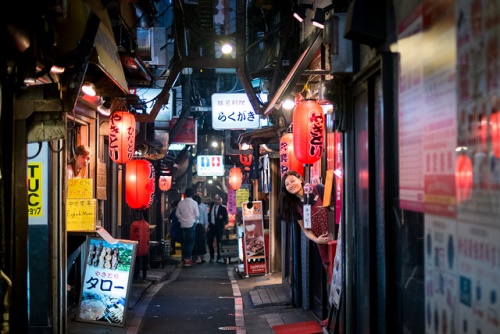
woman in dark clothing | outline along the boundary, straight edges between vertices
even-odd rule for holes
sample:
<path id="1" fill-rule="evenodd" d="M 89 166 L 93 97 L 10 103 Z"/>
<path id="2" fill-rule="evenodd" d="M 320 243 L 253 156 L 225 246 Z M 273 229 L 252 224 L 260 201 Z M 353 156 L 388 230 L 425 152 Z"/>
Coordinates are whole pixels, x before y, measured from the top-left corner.
<path id="1" fill-rule="evenodd" d="M 177 205 L 179 202 L 179 200 L 177 200 L 172 203 L 172 210 L 170 214 L 169 219 L 171 223 L 170 229 L 169 229 L 171 244 L 171 249 L 170 254 L 172 255 L 176 253 L 176 244 L 177 242 L 181 244 L 182 244 L 182 232 L 180 223 L 175 213 L 176 211 Z"/>
<path id="2" fill-rule="evenodd" d="M 324 207 L 322 200 L 325 187 L 321 184 L 312 185 L 312 193 L 308 195 L 304 190 L 304 182 L 300 174 L 294 171 L 289 171 L 283 175 L 282 179 L 280 192 L 278 201 L 280 217 L 286 222 L 290 223 L 297 221 L 307 238 L 311 240 L 317 244 L 322 263 L 326 271 L 329 265 L 328 254 L 328 209 Z M 305 228 L 303 220 L 303 208 L 304 204 L 311 204 L 311 228 Z"/>

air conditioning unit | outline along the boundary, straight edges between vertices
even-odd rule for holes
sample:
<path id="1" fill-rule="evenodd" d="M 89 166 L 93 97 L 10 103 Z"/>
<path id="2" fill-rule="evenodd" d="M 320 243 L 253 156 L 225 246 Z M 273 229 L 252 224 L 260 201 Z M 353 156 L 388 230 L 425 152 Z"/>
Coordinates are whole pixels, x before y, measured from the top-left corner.
<path id="1" fill-rule="evenodd" d="M 152 27 L 150 28 L 137 28 L 137 44 L 136 55 L 147 65 L 152 65 L 160 67 L 167 67 L 167 38 L 166 29 L 163 27 Z"/>

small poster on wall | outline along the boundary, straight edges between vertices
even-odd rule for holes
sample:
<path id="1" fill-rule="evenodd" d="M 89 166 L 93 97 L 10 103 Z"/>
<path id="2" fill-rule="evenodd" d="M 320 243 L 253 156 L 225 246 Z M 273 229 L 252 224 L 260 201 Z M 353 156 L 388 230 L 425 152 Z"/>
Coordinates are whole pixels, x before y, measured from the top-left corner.
<path id="1" fill-rule="evenodd" d="M 262 205 L 262 201 L 253 201 L 249 207 L 249 202 L 242 202 L 242 213 L 244 232 L 244 240 L 243 245 L 245 272 L 247 275 L 256 274 L 267 273 L 266 256 L 265 241 L 263 221 Z"/>
<path id="2" fill-rule="evenodd" d="M 81 295 L 76 320 L 86 322 L 90 322 L 115 326 L 124 326 L 126 313 L 128 306 L 128 299 L 131 283 L 133 276 L 133 270 L 137 248 L 137 241 L 122 240 L 118 240 L 114 243 L 110 243 L 100 238 L 87 237 L 88 252 L 85 257 L 85 269 Z"/>

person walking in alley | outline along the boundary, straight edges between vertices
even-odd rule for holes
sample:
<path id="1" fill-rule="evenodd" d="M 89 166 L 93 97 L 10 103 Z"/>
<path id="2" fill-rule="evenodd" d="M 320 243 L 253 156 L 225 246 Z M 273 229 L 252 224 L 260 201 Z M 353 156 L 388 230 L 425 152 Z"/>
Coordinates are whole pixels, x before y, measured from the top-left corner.
<path id="1" fill-rule="evenodd" d="M 289 171 L 284 174 L 282 178 L 280 191 L 278 201 L 279 206 L 278 211 L 279 215 L 284 221 L 289 223 L 297 221 L 307 238 L 311 240 L 317 244 L 323 266 L 326 271 L 329 265 L 328 254 L 328 209 L 324 207 L 322 202 L 324 190 L 324 186 L 321 184 L 312 185 L 312 193 L 308 196 L 304 190 L 304 181 L 300 174 L 294 171 Z M 305 228 L 303 220 L 303 204 L 311 204 L 311 228 Z"/>
<path id="2" fill-rule="evenodd" d="M 198 203 L 200 215 L 195 228 L 195 242 L 193 252 L 193 260 L 197 263 L 201 263 L 205 262 L 204 257 L 206 253 L 206 234 L 208 227 L 208 215 L 207 208 L 206 204 L 202 203 L 200 195 L 196 194 L 192 198 Z"/>
<path id="3" fill-rule="evenodd" d="M 178 219 L 179 219 L 182 231 L 182 255 L 184 266 L 193 266 L 192 255 L 195 238 L 195 226 L 200 214 L 198 204 L 191 198 L 194 194 L 193 188 L 186 188 L 184 195 L 184 199 L 177 204 L 176 215 Z"/>
<path id="4" fill-rule="evenodd" d="M 226 206 L 222 205 L 222 199 L 217 193 L 213 199 L 214 201 L 209 213 L 209 221 L 207 235 L 207 242 L 209 250 L 210 258 L 210 262 L 214 262 L 215 249 L 214 248 L 214 240 L 216 241 L 217 253 L 217 262 L 224 263 L 224 262 L 221 256 L 221 242 L 223 230 L 228 222 L 228 212 Z"/>
<path id="5" fill-rule="evenodd" d="M 175 200 L 172 204 L 172 210 L 169 216 L 169 219 L 171 224 L 169 229 L 171 244 L 171 248 L 170 255 L 174 255 L 176 252 L 176 245 L 177 241 L 181 246 L 182 244 L 182 228 L 181 228 L 179 220 L 176 215 L 176 211 L 179 200 Z"/>

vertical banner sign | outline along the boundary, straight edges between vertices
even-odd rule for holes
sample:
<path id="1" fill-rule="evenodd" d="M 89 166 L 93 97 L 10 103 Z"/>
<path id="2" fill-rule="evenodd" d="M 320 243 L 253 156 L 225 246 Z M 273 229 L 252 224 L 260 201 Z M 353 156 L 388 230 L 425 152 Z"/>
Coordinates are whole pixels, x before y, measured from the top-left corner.
<path id="1" fill-rule="evenodd" d="M 41 217 L 43 213 L 42 210 L 42 163 L 38 162 L 28 163 L 28 212 L 30 217 Z"/>
<path id="2" fill-rule="evenodd" d="M 110 325 L 115 326 L 124 326 L 126 313 L 128 308 L 128 299 L 132 278 L 133 269 L 136 253 L 137 241 L 119 240 L 115 243 L 111 244 L 99 238 L 87 238 L 88 248 L 88 252 L 85 257 L 85 269 L 82 290 L 76 319 L 79 321 Z"/>
<path id="3" fill-rule="evenodd" d="M 242 202 L 242 214 L 244 230 L 244 238 L 243 247 L 245 262 L 245 271 L 247 275 L 267 273 L 265 241 L 263 221 L 262 202 L 260 201 L 252 201 L 252 208 L 248 208 L 248 202 Z"/>

